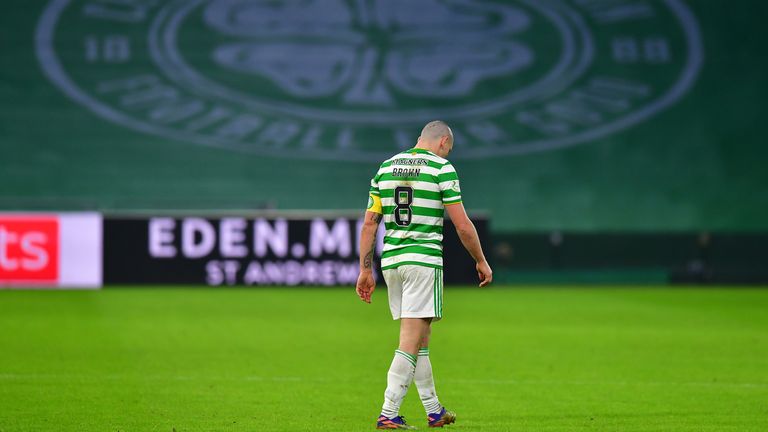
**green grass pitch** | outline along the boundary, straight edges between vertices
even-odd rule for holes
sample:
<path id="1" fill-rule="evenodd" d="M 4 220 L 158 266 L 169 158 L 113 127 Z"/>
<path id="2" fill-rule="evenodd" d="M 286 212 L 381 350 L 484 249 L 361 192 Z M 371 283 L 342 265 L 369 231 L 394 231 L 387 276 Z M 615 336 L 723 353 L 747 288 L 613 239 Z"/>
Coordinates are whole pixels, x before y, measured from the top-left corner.
<path id="1" fill-rule="evenodd" d="M 386 372 L 397 344 L 397 324 L 389 317 L 385 289 L 380 283 L 372 305 L 362 304 L 351 289 L 273 289 L 116 288 L 93 292 L 0 291 L 0 431 L 371 431 L 382 402 Z M 459 415 L 457 423 L 446 428 L 461 431 L 768 431 L 768 290 L 715 288 L 507 288 L 498 286 L 488 289 L 446 287 L 445 320 L 436 324 L 430 349 L 440 400 Z M 413 387 L 401 408 L 410 423 L 426 430 L 425 416 Z"/>

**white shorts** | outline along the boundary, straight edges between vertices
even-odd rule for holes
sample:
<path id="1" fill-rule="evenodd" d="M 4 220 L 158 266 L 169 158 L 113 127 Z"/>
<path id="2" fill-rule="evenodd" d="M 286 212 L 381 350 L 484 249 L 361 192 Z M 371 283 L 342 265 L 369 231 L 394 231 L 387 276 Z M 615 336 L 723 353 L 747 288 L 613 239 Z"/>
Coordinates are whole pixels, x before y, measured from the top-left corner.
<path id="1" fill-rule="evenodd" d="M 383 274 L 388 290 L 389 303 L 393 319 L 408 318 L 432 318 L 436 321 L 442 318 L 443 300 L 443 286 L 442 269 L 416 265 L 403 265 L 395 268 L 384 270 Z"/>

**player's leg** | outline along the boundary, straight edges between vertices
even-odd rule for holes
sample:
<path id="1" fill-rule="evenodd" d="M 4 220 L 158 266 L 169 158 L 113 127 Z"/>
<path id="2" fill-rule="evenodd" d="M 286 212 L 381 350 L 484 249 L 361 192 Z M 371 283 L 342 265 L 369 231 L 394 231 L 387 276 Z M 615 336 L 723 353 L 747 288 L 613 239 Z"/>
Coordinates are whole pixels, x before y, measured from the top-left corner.
<path id="1" fill-rule="evenodd" d="M 406 265 L 397 268 L 397 276 L 392 273 L 390 278 L 400 284 L 397 292 L 399 303 L 398 316 L 401 320 L 400 333 L 400 344 L 388 374 L 388 384 L 381 416 L 378 425 L 382 428 L 404 428 L 404 423 L 398 414 L 400 405 L 415 374 L 419 350 L 427 339 L 432 320 L 440 320 L 442 308 L 442 270 L 422 266 Z M 445 410 L 441 409 L 437 422 L 441 426 L 449 422 L 442 419 Z M 396 420 L 399 424 L 386 424 L 387 419 Z M 390 286 L 390 279 L 386 279 L 391 293 L 394 285 Z M 430 426 L 434 422 L 430 418 Z M 396 315 L 393 309 L 393 318 Z"/>
<path id="2" fill-rule="evenodd" d="M 455 413 L 446 410 L 440 403 L 436 392 L 433 375 L 432 367 L 429 355 L 429 342 L 431 334 L 431 321 L 421 341 L 414 377 L 414 381 L 428 418 L 429 427 L 442 427 L 443 425 L 453 423 L 456 417 Z M 436 318 L 439 319 L 441 315 L 442 299 L 442 271 L 432 271 L 433 279 L 432 286 L 438 288 L 433 288 L 433 294 L 432 307 Z"/>
<path id="3" fill-rule="evenodd" d="M 400 319 L 402 310 L 403 281 L 399 272 L 398 269 L 390 269 L 382 271 L 387 288 L 387 295 L 391 313 L 394 321 Z"/>
<path id="4" fill-rule="evenodd" d="M 387 375 L 387 388 L 385 392 L 385 399 L 381 414 L 377 421 L 377 429 L 406 429 L 410 428 L 399 415 L 399 409 L 408 386 L 412 380 L 415 367 L 415 354 L 412 349 L 401 350 L 399 346 L 396 351 Z M 388 290 L 389 304 L 393 319 L 397 320 L 401 318 L 402 306 L 403 278 L 398 268 L 383 271 Z M 401 388 L 405 384 L 405 391 Z"/>
<path id="5" fill-rule="evenodd" d="M 414 382 L 417 388 L 421 400 L 427 415 L 440 413 L 442 409 L 436 393 L 431 363 L 429 356 L 429 338 L 431 334 L 431 325 L 427 331 L 421 342 L 418 354 L 417 363 L 414 376 Z"/>
<path id="6" fill-rule="evenodd" d="M 400 342 L 387 375 L 387 387 L 385 391 L 385 398 L 380 419 L 379 426 L 391 426 L 396 429 L 396 425 L 387 425 L 383 418 L 391 420 L 398 419 L 400 406 L 414 377 L 419 346 L 429 327 L 429 319 L 419 318 L 401 318 L 400 329 Z"/>
<path id="7" fill-rule="evenodd" d="M 432 318 L 405 318 L 401 318 L 400 329 L 399 350 L 412 354 L 415 360 L 422 343 L 427 336 L 430 330 L 430 325 Z"/>

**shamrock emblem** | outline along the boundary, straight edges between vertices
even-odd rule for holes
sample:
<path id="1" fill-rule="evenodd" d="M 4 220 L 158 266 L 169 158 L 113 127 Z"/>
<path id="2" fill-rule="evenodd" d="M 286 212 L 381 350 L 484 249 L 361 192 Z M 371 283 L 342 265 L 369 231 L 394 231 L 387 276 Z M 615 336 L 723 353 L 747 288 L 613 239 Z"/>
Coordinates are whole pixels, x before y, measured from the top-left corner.
<path id="1" fill-rule="evenodd" d="M 207 25 L 226 37 L 215 48 L 211 58 L 226 69 L 267 79 L 289 95 L 306 98 L 340 95 L 346 104 L 392 105 L 396 94 L 423 97 L 458 97 L 468 94 L 484 79 L 511 74 L 533 64 L 533 51 L 512 38 L 530 27 L 530 17 L 519 8 L 473 0 L 358 0 L 354 1 L 334 0 L 213 0 L 205 9 L 204 18 Z"/>

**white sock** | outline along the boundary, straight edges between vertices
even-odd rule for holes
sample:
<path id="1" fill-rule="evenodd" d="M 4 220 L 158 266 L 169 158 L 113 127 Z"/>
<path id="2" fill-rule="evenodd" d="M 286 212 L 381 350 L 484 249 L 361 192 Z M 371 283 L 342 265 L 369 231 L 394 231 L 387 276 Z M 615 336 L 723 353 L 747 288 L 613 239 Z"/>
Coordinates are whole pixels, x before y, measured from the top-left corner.
<path id="1" fill-rule="evenodd" d="M 427 414 L 439 413 L 442 409 L 436 393 L 429 354 L 428 348 L 422 348 L 419 350 L 414 379 L 421 400 Z"/>
<path id="2" fill-rule="evenodd" d="M 391 419 L 398 416 L 400 406 L 414 377 L 416 365 L 416 356 L 396 349 L 394 357 L 387 376 L 387 387 L 384 394 L 385 398 L 381 414 Z"/>

